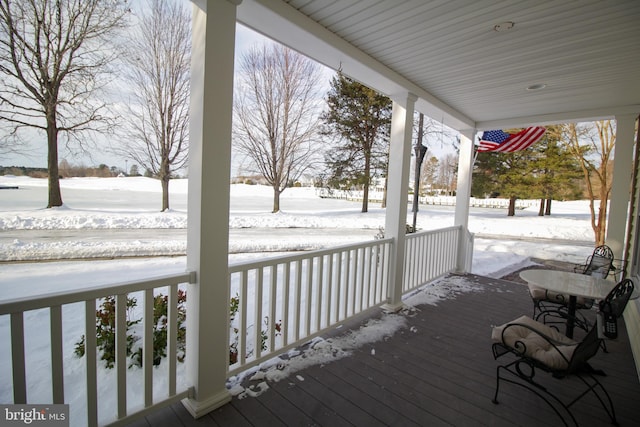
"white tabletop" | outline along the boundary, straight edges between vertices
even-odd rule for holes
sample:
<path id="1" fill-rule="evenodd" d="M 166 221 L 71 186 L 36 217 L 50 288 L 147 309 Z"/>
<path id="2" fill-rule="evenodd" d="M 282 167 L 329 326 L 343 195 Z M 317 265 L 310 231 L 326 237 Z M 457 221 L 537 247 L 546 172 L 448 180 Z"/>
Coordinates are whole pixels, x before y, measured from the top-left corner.
<path id="1" fill-rule="evenodd" d="M 559 293 L 594 299 L 604 299 L 616 284 L 615 282 L 592 276 L 583 274 L 556 270 L 533 269 L 523 271 L 519 274 L 521 278 L 531 284 Z M 637 297 L 637 290 L 634 289 L 634 295 L 631 297 Z"/>

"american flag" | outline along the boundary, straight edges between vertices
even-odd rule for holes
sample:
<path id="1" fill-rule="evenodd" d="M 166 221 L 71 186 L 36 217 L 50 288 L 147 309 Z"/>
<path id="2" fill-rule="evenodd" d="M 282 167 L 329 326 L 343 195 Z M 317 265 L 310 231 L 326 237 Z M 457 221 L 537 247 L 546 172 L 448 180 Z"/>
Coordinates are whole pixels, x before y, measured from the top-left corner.
<path id="1" fill-rule="evenodd" d="M 510 134 L 499 130 L 485 131 L 480 140 L 478 148 L 478 152 L 513 152 L 523 150 L 534 144 L 542 138 L 546 131 L 546 127 L 536 126 L 534 127 L 529 127 L 515 134 Z"/>

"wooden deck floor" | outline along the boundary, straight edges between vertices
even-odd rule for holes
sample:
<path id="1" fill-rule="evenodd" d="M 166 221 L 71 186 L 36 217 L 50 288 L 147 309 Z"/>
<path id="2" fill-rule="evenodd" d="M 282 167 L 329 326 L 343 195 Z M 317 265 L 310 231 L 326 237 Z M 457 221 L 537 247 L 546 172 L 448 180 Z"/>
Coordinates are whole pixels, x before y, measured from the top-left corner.
<path id="1" fill-rule="evenodd" d="M 444 425 L 461 426 L 544 426 L 562 425 L 558 417 L 533 393 L 513 385 L 502 385 L 498 405 L 491 403 L 495 387 L 496 361 L 492 358 L 490 334 L 492 326 L 512 320 L 523 314 L 531 315 L 532 305 L 525 285 L 509 281 L 466 275 L 465 279 L 480 288 L 473 292 L 460 293 L 455 298 L 442 300 L 435 305 L 423 305 L 407 318 L 407 324 L 388 339 L 361 347 L 350 356 L 331 363 L 310 367 L 278 382 L 269 383 L 269 390 L 257 397 L 234 398 L 231 403 L 195 421 L 180 404 L 175 404 L 136 422 L 135 426 L 436 426 Z M 625 331 L 617 341 L 608 343 L 608 353 L 600 352 L 593 360 L 592 366 L 605 370 L 608 375 L 600 379 L 613 398 L 619 423 L 623 426 L 639 425 L 640 386 Z M 574 414 L 582 426 L 598 426 L 611 424 L 594 397 L 589 396 L 576 403 Z M 553 380 L 551 385 L 569 390 L 577 383 L 571 379 Z M 452 276 L 449 280 L 460 280 L 460 276 Z"/>

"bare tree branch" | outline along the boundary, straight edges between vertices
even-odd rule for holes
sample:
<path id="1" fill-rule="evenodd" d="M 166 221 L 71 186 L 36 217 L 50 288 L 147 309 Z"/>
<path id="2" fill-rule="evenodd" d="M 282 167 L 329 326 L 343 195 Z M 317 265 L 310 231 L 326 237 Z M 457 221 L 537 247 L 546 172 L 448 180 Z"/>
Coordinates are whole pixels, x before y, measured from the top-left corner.
<path id="1" fill-rule="evenodd" d="M 582 170 L 587 193 L 590 202 L 591 222 L 595 237 L 595 246 L 605 244 L 607 213 L 607 203 L 611 191 L 612 179 L 612 162 L 615 144 L 615 122 L 611 120 L 605 120 L 587 124 L 570 123 L 564 126 L 564 132 L 565 140 L 571 152 L 578 162 Z M 600 201 L 596 212 L 596 200 Z"/>
<path id="2" fill-rule="evenodd" d="M 128 9 L 127 0 L 3 0 L 0 4 L 0 73 L 3 77 L 0 87 L 0 123 L 5 136 L 0 140 L 0 144 L 10 144 L 20 140 L 28 128 L 45 131 L 47 136 L 49 181 L 49 207 L 62 205 L 58 176 L 58 138 L 62 136 L 77 143 L 81 148 L 85 140 L 80 134 L 88 132 L 107 132 L 113 127 L 113 120 L 109 119 L 105 101 L 99 101 L 97 97 L 110 81 L 109 66 L 119 54 L 113 41 L 118 30 L 124 27 Z"/>
<path id="3" fill-rule="evenodd" d="M 279 45 L 265 46 L 259 48 L 255 47 L 242 56 L 240 63 L 240 71 L 234 109 L 234 132 L 236 149 L 249 158 L 258 172 L 272 186 L 274 194 L 273 212 L 280 211 L 279 200 L 280 194 L 294 181 L 300 178 L 303 173 L 313 165 L 312 160 L 318 149 L 313 144 L 317 142 L 317 134 L 319 122 L 318 105 L 321 98 L 317 92 L 320 75 L 319 65 L 287 48 Z"/>
<path id="4" fill-rule="evenodd" d="M 189 11 L 182 2 L 162 0 L 147 0 L 145 11 L 141 16 L 139 29 L 131 39 L 128 60 L 129 66 L 128 81 L 133 87 L 128 107 L 126 141 L 120 151 L 159 178 L 162 185 L 162 211 L 169 209 L 169 182 L 172 176 L 186 164 L 188 152 L 189 108 L 190 85 L 191 19 Z"/>

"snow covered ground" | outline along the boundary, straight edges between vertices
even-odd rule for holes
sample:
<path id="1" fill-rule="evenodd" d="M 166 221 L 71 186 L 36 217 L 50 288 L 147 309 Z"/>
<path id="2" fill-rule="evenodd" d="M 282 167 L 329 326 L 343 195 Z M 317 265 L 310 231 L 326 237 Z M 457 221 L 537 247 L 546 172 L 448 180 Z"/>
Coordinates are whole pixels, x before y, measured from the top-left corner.
<path id="1" fill-rule="evenodd" d="M 73 258 L 136 255 L 143 247 L 146 255 L 166 254 L 171 250 L 185 251 L 186 243 L 183 232 L 187 223 L 187 180 L 171 181 L 171 211 L 160 214 L 160 183 L 148 178 L 75 178 L 62 180 L 64 207 L 44 210 L 47 198 L 46 180 L 7 176 L 0 178 L 0 186 L 19 187 L 15 189 L 0 189 L 0 301 L 51 292 L 125 281 L 185 270 L 185 256 L 114 259 L 110 260 L 37 262 L 45 255 L 57 254 Z M 282 196 L 280 214 L 270 214 L 272 197 L 269 187 L 233 185 L 231 190 L 230 243 L 232 263 L 263 255 L 262 251 L 288 252 L 372 239 L 384 223 L 384 211 L 374 204 L 366 214 L 360 213 L 360 203 L 319 198 L 311 187 L 287 189 Z M 472 209 L 468 227 L 475 235 L 473 273 L 498 277 L 532 263 L 531 257 L 580 263 L 591 253 L 593 237 L 587 202 L 575 202 L 554 202 L 552 216 L 538 217 L 536 208 L 518 211 L 515 217 L 507 217 L 504 210 Z M 276 380 L 296 372 L 311 361 L 322 362 L 327 355 L 349 355 L 349 348 L 379 339 L 403 326 L 402 317 L 387 315 L 340 340 L 315 340 L 302 358 L 291 357 L 284 368 L 272 369 L 264 365 L 254 370 L 255 380 Z M 26 322 L 28 365 L 38 367 L 28 374 L 28 394 L 45 401 L 50 394 L 41 378 L 49 378 L 48 346 L 47 313 L 39 311 L 27 314 Z M 83 364 L 69 351 L 82 332 L 81 309 L 66 306 L 63 315 L 71 329 L 65 331 L 66 396 L 71 403 L 72 425 L 82 425 L 83 389 L 75 384 L 83 377 Z M 437 282 L 407 301 L 408 305 L 431 303 L 443 298 L 454 298 L 456 293 L 473 291 L 473 285 L 446 280 Z M 0 375 L 0 402 L 11 402 L 10 364 L 8 318 L 4 315 L 0 322 Z M 417 225 L 420 230 L 436 229 L 453 225 L 453 207 L 420 206 Z M 105 421 L 114 413 L 115 397 L 106 392 L 113 389 L 115 379 L 112 371 L 101 369 L 99 373 L 99 389 L 111 397 L 101 398 L 100 418 Z M 257 395 L 269 388 L 265 381 L 253 388 L 243 388 L 237 378 L 230 380 L 229 387 L 239 397 Z M 131 406 L 139 405 L 136 392 L 131 391 Z M 133 368 L 128 375 L 139 377 L 140 371 Z M 13 259 L 32 260 L 20 262 L 7 262 Z"/>
<path id="2" fill-rule="evenodd" d="M 187 180 L 173 180 L 170 185 L 172 210 L 160 213 L 160 182 L 147 178 L 74 178 L 62 180 L 64 207 L 44 210 L 47 199 L 47 180 L 22 177 L 0 176 L 0 186 L 18 186 L 17 190 L 0 190 L 0 261 L 52 258 L 112 257 L 184 253 L 186 248 L 187 204 Z M 268 252 L 283 252 L 312 249 L 372 239 L 384 224 L 385 210 L 372 203 L 368 213 L 360 213 L 360 202 L 318 198 L 313 188 L 291 188 L 282 193 L 281 213 L 271 214 L 272 193 L 267 186 L 233 185 L 231 190 L 230 237 L 230 263 Z M 554 202 L 551 216 L 539 217 L 535 208 L 518 211 L 515 217 L 508 217 L 502 209 L 472 209 L 469 221 L 470 231 L 476 234 L 473 273 L 494 276 L 503 275 L 528 263 L 530 258 L 552 259 L 580 263 L 591 253 L 593 236 L 587 202 Z M 31 263 L 3 264 L 0 279 L 1 299 L 39 293 L 46 289 L 66 289 L 87 285 L 88 279 L 81 274 L 84 269 L 106 273 L 90 277 L 91 286 L 101 284 L 103 280 L 116 281 L 146 276 L 149 272 L 166 273 L 185 270 L 185 257 L 173 257 L 166 259 L 153 258 L 81 262 Z M 442 228 L 453 225 L 453 207 L 420 206 L 416 227 L 423 230 Z M 413 221 L 410 211 L 406 222 Z M 56 276 L 49 274 L 55 268 Z"/>

